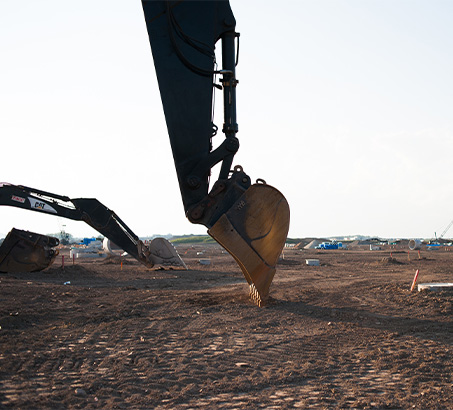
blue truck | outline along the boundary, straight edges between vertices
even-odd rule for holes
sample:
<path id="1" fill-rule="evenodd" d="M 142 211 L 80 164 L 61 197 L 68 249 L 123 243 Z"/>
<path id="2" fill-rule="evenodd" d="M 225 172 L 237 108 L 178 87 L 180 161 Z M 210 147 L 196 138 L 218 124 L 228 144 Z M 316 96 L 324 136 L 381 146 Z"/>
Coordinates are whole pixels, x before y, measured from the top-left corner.
<path id="1" fill-rule="evenodd" d="M 324 249 L 328 250 L 335 249 L 345 249 L 345 248 L 341 242 L 324 242 L 320 244 L 314 249 Z"/>

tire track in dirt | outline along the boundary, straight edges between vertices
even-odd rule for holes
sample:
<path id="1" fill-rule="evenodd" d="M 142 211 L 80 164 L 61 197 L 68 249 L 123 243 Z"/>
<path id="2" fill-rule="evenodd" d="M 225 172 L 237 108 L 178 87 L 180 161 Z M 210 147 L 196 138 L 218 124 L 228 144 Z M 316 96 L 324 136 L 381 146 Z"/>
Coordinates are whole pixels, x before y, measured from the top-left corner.
<path id="1" fill-rule="evenodd" d="M 406 290 L 407 267 L 402 264 L 391 268 L 384 266 L 379 277 L 380 265 L 361 261 L 362 255 L 354 254 L 350 257 L 360 265 L 357 269 L 343 261 L 337 262 L 335 254 L 326 253 L 321 256 L 332 260 L 313 271 L 302 264 L 286 265 L 273 285 L 271 303 L 264 309 L 258 309 L 247 300 L 247 287 L 240 273 L 230 274 L 230 264 L 217 281 L 215 270 L 168 273 L 106 267 L 90 267 L 80 273 L 70 272 L 70 278 L 78 285 L 64 286 L 65 272 L 37 276 L 36 281 L 25 275 L 5 280 L 0 308 L 0 320 L 3 327 L 0 332 L 0 406 L 25 409 L 44 408 L 158 408 L 162 409 L 215 408 L 355 408 L 372 409 L 393 408 L 446 409 L 452 400 L 451 320 L 451 297 L 440 295 L 409 294 Z M 373 265 L 373 276 L 360 270 Z"/>

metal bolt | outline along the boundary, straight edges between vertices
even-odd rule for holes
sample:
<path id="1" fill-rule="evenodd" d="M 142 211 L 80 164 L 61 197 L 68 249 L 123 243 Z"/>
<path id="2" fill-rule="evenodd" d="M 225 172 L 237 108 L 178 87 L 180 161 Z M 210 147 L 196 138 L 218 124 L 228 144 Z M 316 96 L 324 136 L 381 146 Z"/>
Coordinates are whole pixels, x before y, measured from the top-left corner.
<path id="1" fill-rule="evenodd" d="M 201 181 L 199 177 L 195 176 L 190 176 L 187 178 L 187 182 L 190 188 L 195 189 L 196 189 L 200 187 Z"/>

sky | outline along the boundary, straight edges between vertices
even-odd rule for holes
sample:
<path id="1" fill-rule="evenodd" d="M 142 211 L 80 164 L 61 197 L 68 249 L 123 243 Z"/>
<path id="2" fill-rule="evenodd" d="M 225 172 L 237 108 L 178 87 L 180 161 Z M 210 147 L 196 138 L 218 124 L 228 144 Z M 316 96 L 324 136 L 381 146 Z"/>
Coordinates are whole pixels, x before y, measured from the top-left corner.
<path id="1" fill-rule="evenodd" d="M 289 201 L 291 212 L 290 237 L 323 237 L 360 234 L 388 238 L 430 238 L 441 233 L 453 219 L 453 183 L 451 170 L 453 147 L 453 3 L 449 0 L 230 0 L 240 38 L 237 97 L 240 149 L 234 160 L 255 180 L 261 178 L 280 190 Z M 2 145 L 1 180 L 75 198 L 96 198 L 112 210 L 139 236 L 158 234 L 205 234 L 207 228 L 189 223 L 185 217 L 168 137 L 141 4 L 139 0 L 81 0 L 74 2 L 55 0 L 0 0 L 0 134 Z M 0 209 L 0 236 L 6 235 L 12 227 L 46 234 L 65 230 L 77 237 L 97 235 L 87 224 L 5 206 Z M 216 123 L 221 127 L 223 121 L 218 93 Z"/>

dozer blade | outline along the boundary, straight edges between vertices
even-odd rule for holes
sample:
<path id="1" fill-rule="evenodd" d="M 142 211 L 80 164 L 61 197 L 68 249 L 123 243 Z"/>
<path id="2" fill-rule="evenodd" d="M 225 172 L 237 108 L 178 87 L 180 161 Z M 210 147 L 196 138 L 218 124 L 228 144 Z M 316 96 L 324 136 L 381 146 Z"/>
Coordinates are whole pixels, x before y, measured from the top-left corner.
<path id="1" fill-rule="evenodd" d="M 275 273 L 277 263 L 285 243 L 288 233 L 290 216 L 288 203 L 285 198 L 277 189 L 265 184 L 256 184 L 251 186 L 217 222 L 207 232 L 232 255 L 240 266 L 245 277 L 250 286 L 250 293 L 253 300 L 258 306 L 262 306 L 268 297 L 269 289 Z"/>
<path id="2" fill-rule="evenodd" d="M 21 272 L 35 272 L 43 270 L 52 264 L 59 252 L 54 248 L 59 245 L 59 240 L 56 238 L 13 228 L 3 242 L 0 248 L 0 272 L 6 272 L 10 273 Z"/>

